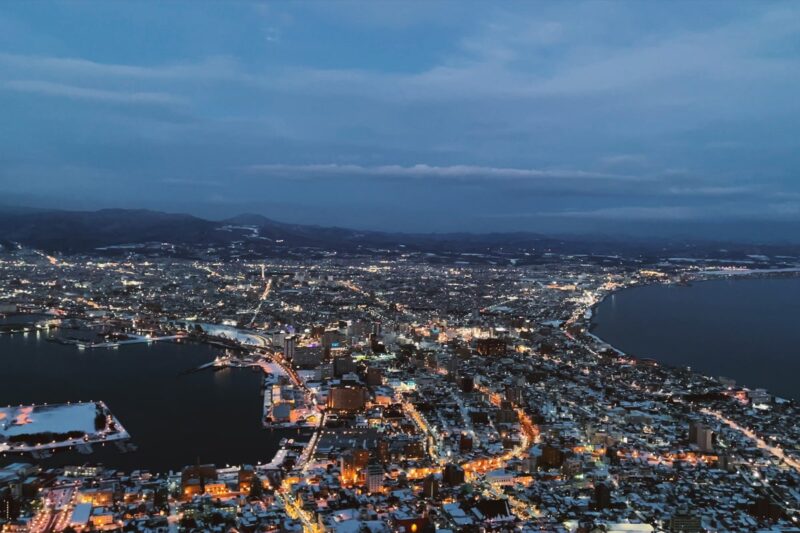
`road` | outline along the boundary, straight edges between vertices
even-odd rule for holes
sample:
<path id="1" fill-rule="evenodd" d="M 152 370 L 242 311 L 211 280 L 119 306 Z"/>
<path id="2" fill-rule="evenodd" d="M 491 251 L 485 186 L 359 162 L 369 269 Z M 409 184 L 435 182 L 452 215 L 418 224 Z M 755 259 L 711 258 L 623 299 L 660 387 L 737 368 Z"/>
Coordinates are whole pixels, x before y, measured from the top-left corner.
<path id="1" fill-rule="evenodd" d="M 795 470 L 796 472 L 800 473 L 800 461 L 789 456 L 779 447 L 770 445 L 762 439 L 753 431 L 743 427 L 734 421 L 724 416 L 722 413 L 705 408 L 699 411 L 709 416 L 713 416 L 733 429 L 740 432 L 755 442 L 757 447 L 762 450 L 766 451 L 776 458 Z"/>
<path id="2" fill-rule="evenodd" d="M 272 279 L 269 279 L 266 284 L 265 289 L 260 297 L 259 302 L 255 310 L 251 320 L 248 325 L 252 326 L 261 310 L 263 304 L 268 298 L 271 291 L 273 282 Z"/>

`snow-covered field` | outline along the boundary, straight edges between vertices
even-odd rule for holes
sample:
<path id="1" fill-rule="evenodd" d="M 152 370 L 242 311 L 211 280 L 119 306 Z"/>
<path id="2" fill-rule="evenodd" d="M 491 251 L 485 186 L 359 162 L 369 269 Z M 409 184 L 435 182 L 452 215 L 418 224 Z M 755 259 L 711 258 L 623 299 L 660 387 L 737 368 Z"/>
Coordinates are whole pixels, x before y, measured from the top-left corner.
<path id="1" fill-rule="evenodd" d="M 261 336 L 249 333 L 230 326 L 216 324 L 196 323 L 190 321 L 186 323 L 193 326 L 196 324 L 200 326 L 206 334 L 233 340 L 245 345 L 258 346 L 264 346 L 267 344 L 265 339 Z"/>
<path id="2" fill-rule="evenodd" d="M 86 403 L 0 407 L 0 451 L 22 451 L 60 447 L 101 440 L 113 440 L 129 438 L 128 434 L 115 418 L 113 420 L 117 431 L 104 430 L 99 431 L 95 428 L 96 404 L 91 402 Z M 82 436 L 87 434 L 89 441 L 80 438 L 32 446 L 21 443 L 13 444 L 6 442 L 9 438 L 21 435 L 34 435 L 48 433 L 64 435 L 71 432 L 80 432 Z M 103 409 L 107 412 L 105 405 L 101 403 Z"/>
<path id="3" fill-rule="evenodd" d="M 7 437 L 24 434 L 32 434 L 48 432 L 57 433 L 66 433 L 72 431 L 80 431 L 91 434 L 95 432 L 94 421 L 96 412 L 95 403 L 81 403 L 75 404 L 44 406 L 28 406 L 4 408 L 0 408 L 0 436 Z"/>

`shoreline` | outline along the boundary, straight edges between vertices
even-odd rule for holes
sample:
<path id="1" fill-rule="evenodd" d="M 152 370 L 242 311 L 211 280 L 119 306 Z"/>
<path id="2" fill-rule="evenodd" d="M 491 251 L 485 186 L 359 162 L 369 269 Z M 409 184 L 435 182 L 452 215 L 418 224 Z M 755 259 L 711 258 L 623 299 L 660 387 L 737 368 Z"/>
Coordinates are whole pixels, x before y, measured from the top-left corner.
<path id="1" fill-rule="evenodd" d="M 766 269 L 745 271 L 746 272 L 718 274 L 719 270 L 697 272 L 698 275 L 707 274 L 711 277 L 701 277 L 678 281 L 669 279 L 665 280 L 653 280 L 617 288 L 609 291 L 585 310 L 590 315 L 581 320 L 586 329 L 586 335 L 608 347 L 619 355 L 640 361 L 647 360 L 654 360 L 661 366 L 673 369 L 682 369 L 680 365 L 671 364 L 654 357 L 644 357 L 624 351 L 610 342 L 594 333 L 596 326 L 597 309 L 608 298 L 626 290 L 656 285 L 668 287 L 688 287 L 696 283 L 731 281 L 737 282 L 747 280 L 786 279 L 800 278 L 800 268 L 795 269 L 776 269 L 772 271 Z M 793 403 L 800 403 L 800 398 L 785 397 L 774 394 L 766 387 L 751 387 L 743 383 L 739 383 L 737 378 L 736 388 L 750 391 L 758 389 L 766 390 L 771 396 Z M 718 376 L 712 376 L 702 372 L 691 370 L 692 373 L 712 380 L 723 386 Z"/>

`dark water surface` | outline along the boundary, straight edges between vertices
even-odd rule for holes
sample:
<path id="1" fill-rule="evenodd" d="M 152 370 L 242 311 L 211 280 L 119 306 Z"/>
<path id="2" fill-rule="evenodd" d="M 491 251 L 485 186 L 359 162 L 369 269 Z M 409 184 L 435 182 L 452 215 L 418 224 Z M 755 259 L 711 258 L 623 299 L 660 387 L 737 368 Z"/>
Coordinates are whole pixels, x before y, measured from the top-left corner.
<path id="1" fill-rule="evenodd" d="M 261 428 L 262 400 L 260 396 L 261 374 L 248 369 L 206 370 L 188 374 L 181 374 L 213 359 L 218 351 L 206 345 L 190 343 L 135 344 L 112 349 L 79 349 L 46 341 L 44 335 L 20 334 L 0 335 L 0 405 L 103 400 L 132 436 L 138 451 L 121 454 L 114 445 L 96 446 L 93 454 L 84 456 L 75 452 L 58 453 L 44 464 L 77 464 L 98 462 L 127 470 L 145 468 L 155 471 L 175 470 L 199 460 L 217 465 L 268 462 L 276 452 L 281 438 L 295 432 L 267 431 Z M 0 458 L 0 464 L 21 459 L 10 455 Z"/>
<path id="2" fill-rule="evenodd" d="M 690 366 L 693 370 L 716 377 L 723 376 L 735 379 L 738 384 L 754 388 L 765 388 L 774 394 L 800 400 L 800 278 L 787 278 L 716 280 L 695 283 L 690 286 L 652 285 L 627 289 L 608 297 L 596 308 L 593 320 L 593 333 L 624 352 L 640 357 L 649 357 L 673 366 Z"/>

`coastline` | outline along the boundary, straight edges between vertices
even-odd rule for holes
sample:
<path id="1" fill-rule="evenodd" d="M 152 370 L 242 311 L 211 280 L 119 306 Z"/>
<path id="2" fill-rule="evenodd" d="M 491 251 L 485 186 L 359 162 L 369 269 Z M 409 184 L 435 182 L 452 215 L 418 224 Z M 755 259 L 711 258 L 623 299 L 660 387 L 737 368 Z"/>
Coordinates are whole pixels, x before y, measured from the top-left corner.
<path id="1" fill-rule="evenodd" d="M 609 298 L 630 289 L 643 288 L 648 286 L 659 285 L 667 287 L 678 287 L 710 282 L 776 279 L 785 279 L 800 278 L 800 267 L 789 269 L 764 269 L 728 272 L 717 269 L 698 272 L 698 276 L 683 280 L 665 279 L 654 279 L 611 289 L 584 311 L 589 315 L 580 321 L 585 328 L 585 334 L 597 342 L 612 350 L 621 356 L 639 361 L 644 360 L 655 360 L 659 366 L 675 369 L 681 369 L 681 365 L 666 362 L 656 357 L 643 357 L 625 351 L 595 333 L 598 308 Z M 768 387 L 752 387 L 744 383 L 738 383 L 738 378 L 736 387 L 744 390 L 751 391 L 758 389 L 766 389 L 770 395 L 792 403 L 800 402 L 800 398 L 787 397 L 774 394 Z M 712 380 L 724 388 L 719 377 L 702 372 L 691 370 L 693 374 Z"/>

